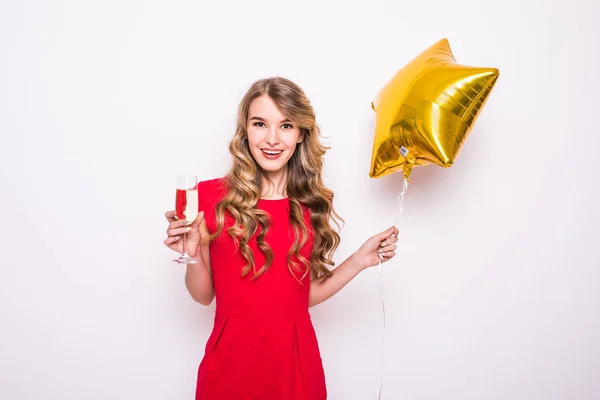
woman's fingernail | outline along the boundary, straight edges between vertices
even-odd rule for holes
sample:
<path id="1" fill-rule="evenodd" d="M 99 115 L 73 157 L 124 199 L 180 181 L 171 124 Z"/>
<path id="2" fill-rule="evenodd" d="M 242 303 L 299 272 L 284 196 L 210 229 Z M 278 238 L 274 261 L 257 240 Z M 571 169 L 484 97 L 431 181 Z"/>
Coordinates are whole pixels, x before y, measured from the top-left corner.
<path id="1" fill-rule="evenodd" d="M 186 232 L 190 232 L 191 231 L 191 227 L 187 227 L 185 230 Z"/>

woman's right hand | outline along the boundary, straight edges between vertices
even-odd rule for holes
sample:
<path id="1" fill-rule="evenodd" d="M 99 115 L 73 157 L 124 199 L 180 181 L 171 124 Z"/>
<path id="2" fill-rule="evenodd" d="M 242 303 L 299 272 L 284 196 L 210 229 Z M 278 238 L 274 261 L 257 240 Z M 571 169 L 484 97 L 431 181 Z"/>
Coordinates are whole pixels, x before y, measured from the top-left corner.
<path id="1" fill-rule="evenodd" d="M 183 234 L 187 232 L 187 237 L 186 250 L 190 257 L 194 257 L 198 254 L 201 237 L 200 230 L 200 225 L 204 218 L 204 212 L 199 212 L 195 220 L 189 225 L 187 225 L 189 221 L 176 219 L 176 211 L 172 210 L 165 213 L 165 217 L 170 222 L 166 231 L 168 237 L 164 240 L 164 244 L 171 249 L 179 253 L 183 253 Z"/>

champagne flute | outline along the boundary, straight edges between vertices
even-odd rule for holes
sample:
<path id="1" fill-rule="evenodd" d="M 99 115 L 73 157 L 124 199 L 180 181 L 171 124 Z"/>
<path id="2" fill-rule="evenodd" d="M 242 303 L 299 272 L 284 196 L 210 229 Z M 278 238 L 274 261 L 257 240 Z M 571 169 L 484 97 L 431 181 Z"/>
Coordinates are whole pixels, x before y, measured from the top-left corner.
<path id="1" fill-rule="evenodd" d="M 188 221 L 188 225 L 192 223 L 196 218 L 199 212 L 198 201 L 198 190 L 197 192 L 198 179 L 196 175 L 180 174 L 177 177 L 176 202 L 176 218 L 180 220 L 185 219 Z M 198 260 L 191 258 L 187 253 L 187 233 L 184 231 L 183 238 L 183 251 L 180 257 L 172 261 L 182 264 L 194 264 L 198 262 Z"/>

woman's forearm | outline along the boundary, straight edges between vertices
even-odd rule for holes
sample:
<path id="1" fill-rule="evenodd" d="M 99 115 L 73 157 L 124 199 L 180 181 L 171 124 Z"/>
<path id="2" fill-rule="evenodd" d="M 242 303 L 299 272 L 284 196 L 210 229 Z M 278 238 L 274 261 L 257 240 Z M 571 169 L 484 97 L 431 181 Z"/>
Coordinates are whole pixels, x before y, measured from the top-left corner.
<path id="1" fill-rule="evenodd" d="M 214 289 L 211 275 L 201 256 L 200 255 L 193 257 L 199 261 L 195 264 L 188 264 L 186 270 L 185 281 L 186 287 L 192 298 L 199 303 L 207 306 L 210 305 L 214 297 Z"/>
<path id="2" fill-rule="evenodd" d="M 359 273 L 366 267 L 361 265 L 357 257 L 353 254 L 336 268 L 332 272 L 332 276 L 321 282 L 317 280 L 312 281 L 311 283 L 309 295 L 309 307 L 316 305 L 330 298 L 339 291 Z"/>

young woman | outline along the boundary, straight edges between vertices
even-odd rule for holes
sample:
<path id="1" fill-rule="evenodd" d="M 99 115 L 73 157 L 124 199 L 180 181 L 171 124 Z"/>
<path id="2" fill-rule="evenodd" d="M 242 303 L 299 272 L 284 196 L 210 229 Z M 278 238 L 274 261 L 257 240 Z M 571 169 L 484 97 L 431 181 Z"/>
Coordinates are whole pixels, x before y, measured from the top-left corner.
<path id="1" fill-rule="evenodd" d="M 208 340 L 198 372 L 196 399 L 274 399 L 321 400 L 327 397 L 324 373 L 317 340 L 308 309 L 330 298 L 363 270 L 395 257 L 397 229 L 391 227 L 367 240 L 355 253 L 333 270 L 332 256 L 341 239 L 330 223 L 340 220 L 332 206 L 333 194 L 322 182 L 323 157 L 327 148 L 320 143 L 320 133 L 312 106 L 300 87 L 284 78 L 270 78 L 254 82 L 239 105 L 237 130 L 229 146 L 233 161 L 231 169 L 224 178 L 204 181 L 198 185 L 200 214 L 193 223 L 176 219 L 174 210 L 165 214 L 169 224 L 165 245 L 181 254 L 183 233 L 188 232 L 187 252 L 200 262 L 187 266 L 185 284 L 192 298 L 203 305 L 209 305 L 216 296 L 216 311 L 213 330 Z"/>

